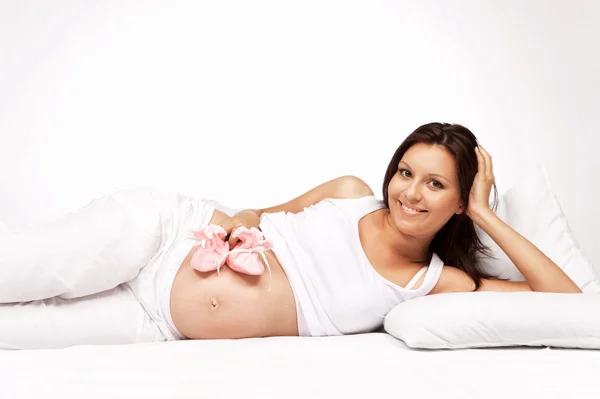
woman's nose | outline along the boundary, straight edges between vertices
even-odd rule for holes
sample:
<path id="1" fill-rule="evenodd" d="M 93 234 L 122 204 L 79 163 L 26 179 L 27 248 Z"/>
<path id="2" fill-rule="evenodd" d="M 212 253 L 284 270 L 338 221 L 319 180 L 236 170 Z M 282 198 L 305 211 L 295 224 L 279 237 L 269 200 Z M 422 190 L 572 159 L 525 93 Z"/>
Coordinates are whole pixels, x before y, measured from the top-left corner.
<path id="1" fill-rule="evenodd" d="M 413 184 L 406 190 L 405 194 L 406 198 L 412 202 L 417 202 L 421 200 L 422 196 L 419 188 L 417 184 Z"/>

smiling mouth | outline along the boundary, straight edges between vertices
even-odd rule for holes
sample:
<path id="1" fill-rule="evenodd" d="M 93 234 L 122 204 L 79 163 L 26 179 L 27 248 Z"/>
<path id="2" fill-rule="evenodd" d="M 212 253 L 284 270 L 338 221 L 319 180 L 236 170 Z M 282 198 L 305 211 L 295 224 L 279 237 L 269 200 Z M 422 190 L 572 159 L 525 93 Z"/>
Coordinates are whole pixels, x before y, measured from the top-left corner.
<path id="1" fill-rule="evenodd" d="M 424 213 L 428 211 L 424 210 L 417 210 L 407 207 L 400 201 L 398 201 L 400 205 L 400 206 L 406 213 L 415 215 L 420 213 Z"/>

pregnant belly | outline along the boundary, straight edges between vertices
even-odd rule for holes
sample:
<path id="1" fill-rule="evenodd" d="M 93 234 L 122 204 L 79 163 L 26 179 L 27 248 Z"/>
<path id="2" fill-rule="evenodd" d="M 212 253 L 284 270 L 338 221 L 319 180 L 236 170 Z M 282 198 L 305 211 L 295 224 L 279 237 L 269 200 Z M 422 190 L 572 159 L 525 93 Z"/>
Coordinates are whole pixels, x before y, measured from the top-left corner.
<path id="1" fill-rule="evenodd" d="M 173 322 L 179 331 L 189 339 L 225 339 L 276 336 L 298 336 L 298 331 L 295 298 L 287 277 L 271 250 L 265 253 L 272 271 L 272 281 L 267 268 L 262 276 L 251 276 L 232 271 L 226 264 L 220 269 L 220 275 L 215 272 L 200 272 L 192 268 L 189 262 L 192 254 L 191 250 L 179 269 L 172 286 L 170 307 Z"/>

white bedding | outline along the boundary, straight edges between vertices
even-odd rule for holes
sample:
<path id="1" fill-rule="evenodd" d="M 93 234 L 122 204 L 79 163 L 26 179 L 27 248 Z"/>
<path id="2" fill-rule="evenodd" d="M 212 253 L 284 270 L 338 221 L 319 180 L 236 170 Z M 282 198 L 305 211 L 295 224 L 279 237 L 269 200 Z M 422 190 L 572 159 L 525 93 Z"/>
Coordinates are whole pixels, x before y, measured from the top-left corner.
<path id="1" fill-rule="evenodd" d="M 370 398 L 384 395 L 395 398 L 452 398 L 600 398 L 600 351 L 590 350 L 531 348 L 513 348 L 470 350 L 413 350 L 388 334 L 374 333 L 351 336 L 319 338 L 282 337 L 261 339 L 199 341 L 185 341 L 117 346 L 82 346 L 56 350 L 0 351 L 0 398 L 104 398 L 195 398 Z"/>

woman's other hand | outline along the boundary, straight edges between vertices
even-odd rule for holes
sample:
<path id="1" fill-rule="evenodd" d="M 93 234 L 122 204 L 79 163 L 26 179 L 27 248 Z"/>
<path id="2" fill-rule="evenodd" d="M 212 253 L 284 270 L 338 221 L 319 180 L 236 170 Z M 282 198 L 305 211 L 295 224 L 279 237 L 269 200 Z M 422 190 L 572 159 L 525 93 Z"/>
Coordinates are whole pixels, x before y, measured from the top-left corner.
<path id="1" fill-rule="evenodd" d="M 481 213 L 491 211 L 489 201 L 491 192 L 495 179 L 493 172 L 492 156 L 479 144 L 475 149 L 478 165 L 478 171 L 475 177 L 469 196 L 469 203 L 466 211 L 464 212 L 472 219 L 477 218 Z"/>
<path id="2" fill-rule="evenodd" d="M 253 210 L 244 210 L 239 212 L 225 221 L 221 226 L 225 229 L 226 233 L 225 240 L 229 241 L 230 248 L 232 248 L 238 243 L 239 239 L 235 237 L 232 237 L 231 233 L 237 229 L 238 227 L 243 226 L 249 229 L 253 227 L 258 228 L 260 222 L 260 218 L 257 212 Z"/>

